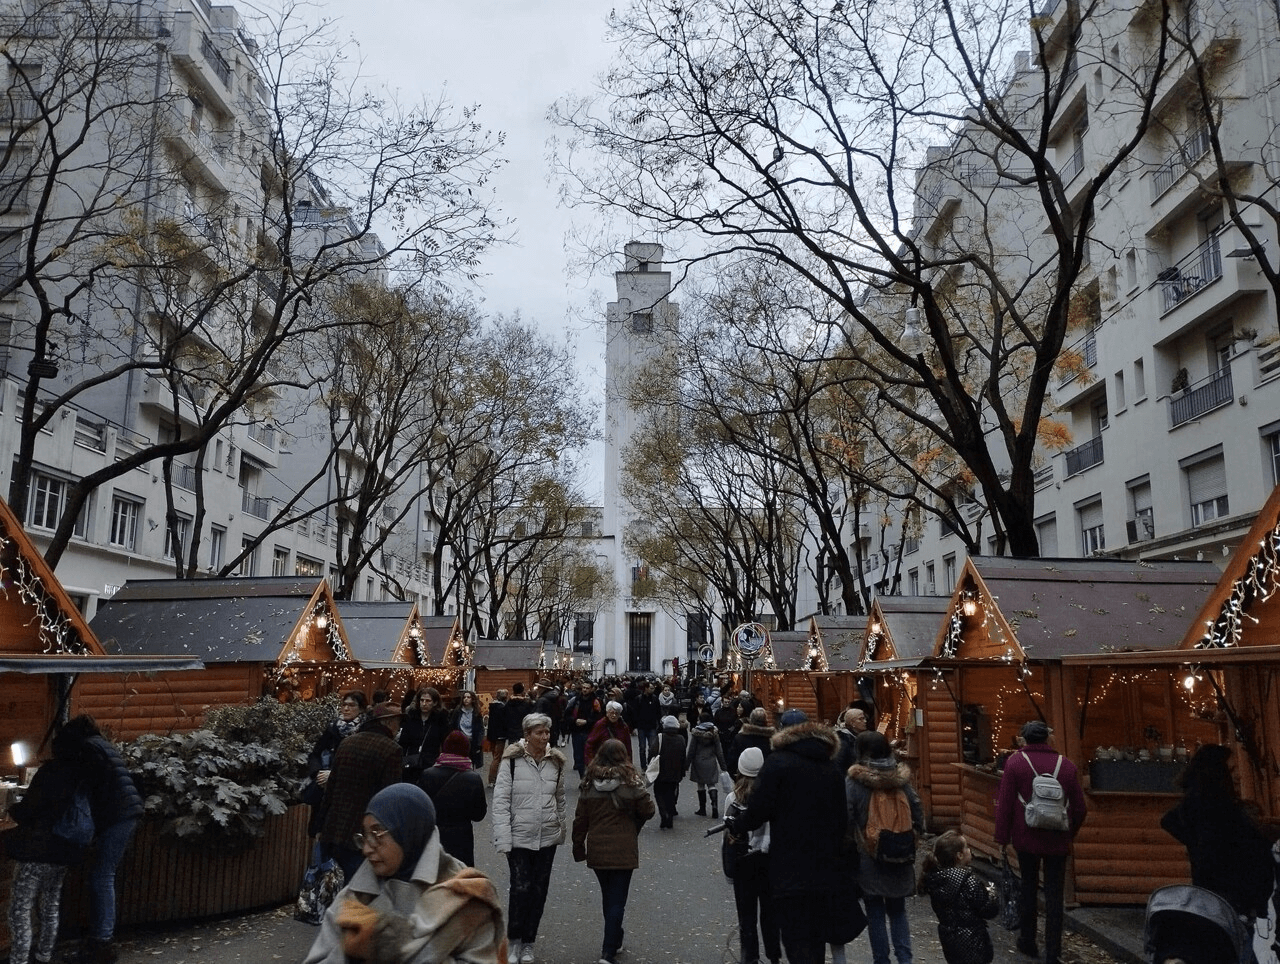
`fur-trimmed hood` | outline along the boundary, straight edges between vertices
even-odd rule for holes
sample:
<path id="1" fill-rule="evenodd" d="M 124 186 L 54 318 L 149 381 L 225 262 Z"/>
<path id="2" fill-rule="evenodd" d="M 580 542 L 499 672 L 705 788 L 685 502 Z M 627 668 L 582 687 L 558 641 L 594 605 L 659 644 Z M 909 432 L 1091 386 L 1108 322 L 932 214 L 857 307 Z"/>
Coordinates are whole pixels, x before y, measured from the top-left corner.
<path id="1" fill-rule="evenodd" d="M 899 763 L 891 759 L 873 759 L 865 763 L 856 763 L 849 768 L 847 777 L 871 789 L 898 789 L 911 784 L 912 774 L 906 763 Z"/>
<path id="2" fill-rule="evenodd" d="M 720 740 L 718 731 L 713 724 L 700 724 L 692 730 L 691 734 L 692 740 L 707 742 Z"/>
<path id="3" fill-rule="evenodd" d="M 502 760 L 513 759 L 528 756 L 526 745 L 523 739 L 518 742 L 507 747 L 502 756 Z M 549 746 L 544 757 L 554 763 L 558 768 L 563 769 L 568 760 L 558 749 Z"/>
<path id="4" fill-rule="evenodd" d="M 781 729 L 774 734 L 771 740 L 772 751 L 789 751 L 804 756 L 816 759 L 832 759 L 837 751 L 837 739 L 833 730 L 824 724 L 814 721 L 809 721 Z"/>
<path id="5" fill-rule="evenodd" d="M 748 723 L 744 723 L 738 731 L 738 735 L 743 736 L 754 736 L 771 737 L 775 735 L 776 731 L 773 727 L 765 726 L 760 726 Z"/>

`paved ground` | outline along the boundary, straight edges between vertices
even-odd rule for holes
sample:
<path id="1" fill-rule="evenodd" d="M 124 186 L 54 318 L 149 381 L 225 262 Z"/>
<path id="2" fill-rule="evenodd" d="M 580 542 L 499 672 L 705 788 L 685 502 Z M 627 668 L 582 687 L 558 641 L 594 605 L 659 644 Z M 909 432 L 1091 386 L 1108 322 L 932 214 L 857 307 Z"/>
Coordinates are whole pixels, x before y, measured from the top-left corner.
<path id="1" fill-rule="evenodd" d="M 738 964 L 738 953 L 731 885 L 720 872 L 717 838 L 704 839 L 703 832 L 713 821 L 691 815 L 697 804 L 690 785 L 682 789 L 681 814 L 673 831 L 660 831 L 652 820 L 641 834 L 641 866 L 634 878 L 627 913 L 624 964 Z M 235 919 L 121 934 L 121 964 L 223 964 L 268 964 L 300 961 L 315 936 L 315 929 L 292 920 L 289 907 Z M 568 846 L 558 851 L 549 902 L 538 944 L 539 962 L 590 964 L 598 959 L 602 926 L 596 880 L 584 864 L 573 863 Z M 1074 964 L 1106 964 L 1135 957 L 1123 953 L 1123 944 L 1140 949 L 1140 911 L 1100 912 L 1101 924 L 1112 929 L 1121 946 L 1108 951 L 1077 936 L 1069 936 L 1065 959 Z M 928 900 L 910 899 L 914 959 L 921 964 L 944 964 Z M 487 821 L 476 826 L 477 862 L 506 895 L 506 862 L 493 850 Z M 992 924 L 997 964 L 1032 964 L 1014 951 L 1013 935 Z M 849 964 L 867 964 L 871 958 L 865 935 L 849 947 Z M 569 792 L 570 813 L 576 801 L 576 785 Z"/>

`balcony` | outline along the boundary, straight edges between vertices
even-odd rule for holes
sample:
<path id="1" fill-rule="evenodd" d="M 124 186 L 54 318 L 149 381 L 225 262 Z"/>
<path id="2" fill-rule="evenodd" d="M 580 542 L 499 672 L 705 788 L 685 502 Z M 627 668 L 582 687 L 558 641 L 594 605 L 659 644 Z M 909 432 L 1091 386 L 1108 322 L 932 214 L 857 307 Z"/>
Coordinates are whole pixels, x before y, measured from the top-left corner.
<path id="1" fill-rule="evenodd" d="M 1066 473 L 1068 477 L 1078 474 L 1102 463 L 1104 459 L 1102 435 L 1099 435 L 1065 453 Z"/>
<path id="2" fill-rule="evenodd" d="M 266 422 L 251 421 L 248 426 L 247 431 L 248 437 L 266 448 L 274 450 L 276 439 L 276 430 L 274 426 Z"/>
<path id="3" fill-rule="evenodd" d="M 231 66 L 216 48 L 208 34 L 202 33 L 201 38 L 200 51 L 209 67 L 225 87 L 231 88 Z"/>
<path id="4" fill-rule="evenodd" d="M 1051 463 L 1036 470 L 1033 477 L 1033 482 L 1035 490 L 1040 490 L 1054 483 L 1054 467 Z"/>
<path id="5" fill-rule="evenodd" d="M 172 479 L 173 485 L 191 492 L 196 491 L 198 473 L 194 466 L 176 461 L 172 465 Z"/>
<path id="6" fill-rule="evenodd" d="M 269 518 L 270 513 L 271 499 L 258 497 L 247 491 L 242 491 L 242 511 L 249 515 L 262 520 Z"/>
<path id="7" fill-rule="evenodd" d="M 1162 298 L 1162 314 L 1166 313 L 1210 284 L 1223 276 L 1223 265 L 1219 237 L 1215 234 L 1198 246 L 1193 252 L 1173 266 L 1165 269 L 1156 276 Z"/>
<path id="8" fill-rule="evenodd" d="M 1164 162 L 1158 166 L 1152 176 L 1152 204 L 1156 201 L 1198 162 L 1211 148 L 1210 131 L 1203 125 L 1193 133 L 1181 147 L 1170 153 Z"/>
<path id="9" fill-rule="evenodd" d="M 1084 146 L 1082 141 L 1078 141 L 1068 159 L 1061 168 L 1059 172 L 1063 186 L 1068 185 L 1084 170 Z"/>
<path id="10" fill-rule="evenodd" d="M 1176 427 L 1201 416 L 1232 401 L 1234 397 L 1230 367 L 1224 367 L 1185 389 L 1181 395 L 1175 398 L 1171 398 L 1169 407 L 1171 427 Z"/>

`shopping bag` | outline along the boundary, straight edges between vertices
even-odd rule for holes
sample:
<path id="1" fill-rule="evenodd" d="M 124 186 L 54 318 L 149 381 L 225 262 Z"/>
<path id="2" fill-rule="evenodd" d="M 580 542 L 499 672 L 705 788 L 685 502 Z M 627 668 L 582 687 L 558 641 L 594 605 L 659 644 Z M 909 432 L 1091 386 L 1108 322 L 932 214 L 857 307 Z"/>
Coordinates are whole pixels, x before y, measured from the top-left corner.
<path id="1" fill-rule="evenodd" d="M 648 764 L 645 771 L 645 777 L 648 784 L 653 785 L 656 781 L 660 773 L 661 763 L 659 756 L 656 753 L 651 759 Z"/>
<path id="2" fill-rule="evenodd" d="M 296 920 L 313 925 L 319 925 L 337 893 L 341 890 L 345 883 L 343 872 L 334 859 L 330 859 L 311 865 L 306 870 L 298 895 L 294 916 Z"/>
<path id="3" fill-rule="evenodd" d="M 1001 909 L 1000 920 L 1002 926 L 1011 931 L 1019 930 L 1021 916 L 1020 899 L 1021 885 L 1019 880 L 1012 870 L 1006 855 L 1002 859 L 1002 866 L 999 892 Z"/>

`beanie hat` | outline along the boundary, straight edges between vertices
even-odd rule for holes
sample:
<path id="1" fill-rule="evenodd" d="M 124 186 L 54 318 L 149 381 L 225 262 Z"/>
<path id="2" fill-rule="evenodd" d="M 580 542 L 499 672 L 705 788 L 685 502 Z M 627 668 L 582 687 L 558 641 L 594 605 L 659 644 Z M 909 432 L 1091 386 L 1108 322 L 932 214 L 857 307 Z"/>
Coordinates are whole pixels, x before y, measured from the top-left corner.
<path id="1" fill-rule="evenodd" d="M 400 706 L 389 703 L 380 703 L 375 706 L 370 713 L 370 718 L 376 720 L 382 720 L 392 718 L 398 718 L 403 714 Z"/>
<path id="2" fill-rule="evenodd" d="M 780 719 L 780 725 L 784 728 L 804 723 L 808 721 L 807 715 L 802 710 L 796 709 L 790 709 L 783 713 Z"/>
<path id="3" fill-rule="evenodd" d="M 667 715 L 662 718 L 661 723 L 661 727 L 664 729 L 678 729 L 679 725 L 679 721 L 675 716 Z"/>
<path id="4" fill-rule="evenodd" d="M 460 756 L 468 756 L 470 752 L 470 740 L 461 730 L 454 730 L 445 737 L 442 747 L 443 752 Z"/>
<path id="5" fill-rule="evenodd" d="M 753 777 L 757 776 L 764 761 L 764 755 L 759 747 L 748 747 L 741 754 L 738 760 L 738 772 L 745 777 Z"/>
<path id="6" fill-rule="evenodd" d="M 1048 741 L 1050 733 L 1050 729 L 1044 721 L 1038 720 L 1034 720 L 1025 724 L 1021 730 L 1021 735 L 1024 741 L 1029 744 L 1042 744 Z"/>

